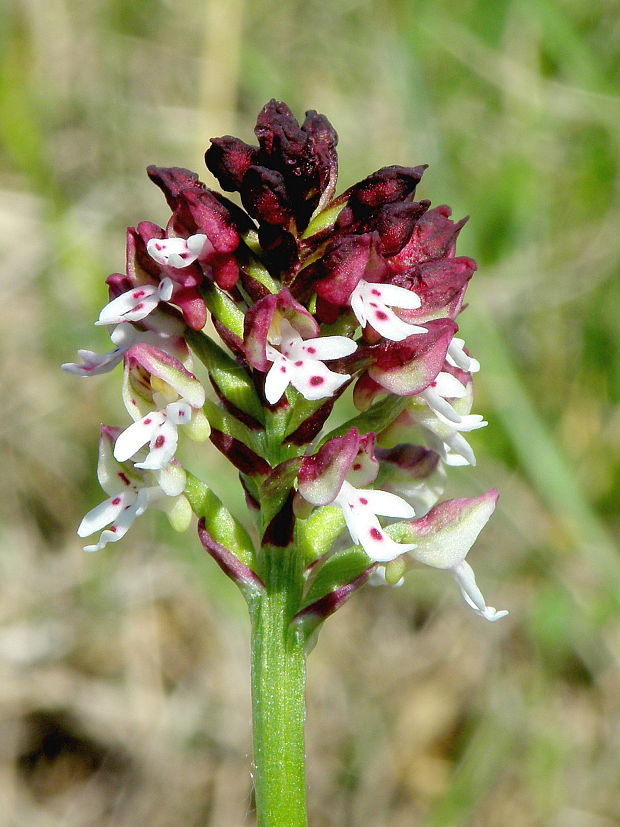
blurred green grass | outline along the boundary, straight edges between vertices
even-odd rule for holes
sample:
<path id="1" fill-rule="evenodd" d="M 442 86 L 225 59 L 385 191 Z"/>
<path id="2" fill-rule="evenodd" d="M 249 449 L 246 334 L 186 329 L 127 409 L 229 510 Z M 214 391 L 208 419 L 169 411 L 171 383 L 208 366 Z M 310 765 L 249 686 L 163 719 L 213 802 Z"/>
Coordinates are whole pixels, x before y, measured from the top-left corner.
<path id="1" fill-rule="evenodd" d="M 482 363 L 475 410 L 486 414 L 491 426 L 473 438 L 480 466 L 452 472 L 453 491 L 472 494 L 497 484 L 502 507 L 471 556 L 489 600 L 512 611 L 507 621 L 488 627 L 469 616 L 440 572 L 421 572 L 398 592 L 365 591 L 328 624 L 310 661 L 308 748 L 314 825 L 549 825 L 603 827 L 619 823 L 618 742 L 620 412 L 619 147 L 620 11 L 602 0 L 473 0 L 290 2 L 122 0 L 12 0 L 0 6 L 0 196 L 3 306 L 2 569 L 0 789 L 8 824 L 207 824 L 225 827 L 251 821 L 246 625 L 240 600 L 189 537 L 183 544 L 160 522 L 144 520 L 133 541 L 94 557 L 82 555 L 73 527 L 100 496 L 94 475 L 97 422 L 125 422 L 115 378 L 82 382 L 57 371 L 78 347 L 104 348 L 105 335 L 91 324 L 104 299 L 103 277 L 124 267 L 123 228 L 142 219 L 165 221 L 166 207 L 142 171 L 149 162 L 200 169 L 208 137 L 229 132 L 249 139 L 256 112 L 270 96 L 286 100 L 298 114 L 311 107 L 327 113 L 340 133 L 341 189 L 385 163 L 430 163 L 419 194 L 472 216 L 458 248 L 479 261 L 461 331 Z M 243 508 L 232 477 L 211 453 L 202 462 L 232 506 Z"/>

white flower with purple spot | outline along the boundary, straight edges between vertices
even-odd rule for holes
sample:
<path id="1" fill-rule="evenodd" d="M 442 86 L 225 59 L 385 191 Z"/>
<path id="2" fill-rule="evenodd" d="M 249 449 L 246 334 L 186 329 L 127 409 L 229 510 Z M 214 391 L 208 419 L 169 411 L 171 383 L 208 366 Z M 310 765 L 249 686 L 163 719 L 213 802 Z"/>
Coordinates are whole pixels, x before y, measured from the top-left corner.
<path id="1" fill-rule="evenodd" d="M 166 468 L 174 456 L 178 441 L 178 426 L 191 423 L 192 409 L 190 405 L 182 401 L 167 404 L 164 410 L 153 411 L 132 424 L 118 436 L 114 449 L 114 456 L 117 461 L 122 462 L 134 456 L 145 444 L 149 443 L 149 453 L 143 461 L 135 463 L 136 468 L 155 471 Z"/>
<path id="2" fill-rule="evenodd" d="M 87 551 L 98 551 L 109 543 L 119 541 L 127 532 L 135 520 L 145 512 L 147 508 L 154 505 L 167 511 L 171 520 L 180 531 L 187 527 L 191 518 L 191 510 L 186 499 L 182 494 L 186 483 L 186 474 L 182 467 L 175 462 L 170 463 L 166 469 L 152 473 L 148 471 L 139 471 L 129 463 L 120 463 L 113 457 L 113 444 L 121 430 L 115 428 L 103 427 L 101 432 L 97 475 L 102 488 L 109 497 L 87 513 L 80 524 L 77 532 L 80 537 L 86 537 L 104 528 L 97 543 L 83 547 Z"/>
<path id="3" fill-rule="evenodd" d="M 324 361 L 345 357 L 354 353 L 357 348 L 356 343 L 346 337 L 332 336 L 305 339 L 284 319 L 280 322 L 279 350 L 268 344 L 266 348 L 266 356 L 272 363 L 265 380 L 265 397 L 270 404 L 275 404 L 282 396 L 289 384 L 296 388 L 307 400 L 315 400 L 331 396 L 350 378 L 350 374 L 342 374 L 331 371 L 325 366 Z"/>
<path id="4" fill-rule="evenodd" d="M 139 321 L 149 315 L 158 305 L 160 301 L 170 301 L 173 291 L 173 283 L 171 279 L 165 278 L 157 285 L 139 285 L 115 298 L 102 309 L 99 318 L 94 324 L 101 325 L 118 324 L 122 322 Z"/>
<path id="5" fill-rule="evenodd" d="M 341 508 L 348 529 L 353 542 L 361 545 L 366 553 L 373 561 L 380 562 L 390 561 L 406 552 L 416 548 L 416 544 L 396 542 L 385 533 L 380 524 L 376 515 L 398 518 L 411 518 L 415 516 L 414 509 L 399 496 L 380 490 L 358 489 L 345 480 L 333 502 Z"/>
<path id="6" fill-rule="evenodd" d="M 195 234 L 186 239 L 175 237 L 161 239 L 153 238 L 147 242 L 147 252 L 155 261 L 164 266 L 169 266 L 179 269 L 189 266 L 197 260 L 204 249 L 207 239 L 206 234 Z"/>
<path id="7" fill-rule="evenodd" d="M 394 341 L 401 341 L 414 334 L 421 334 L 427 332 L 426 328 L 404 322 L 390 309 L 394 307 L 404 309 L 418 309 L 421 304 L 420 298 L 412 291 L 391 284 L 375 283 L 370 283 L 361 279 L 350 296 L 350 306 L 363 329 L 368 322 L 383 338 Z"/>

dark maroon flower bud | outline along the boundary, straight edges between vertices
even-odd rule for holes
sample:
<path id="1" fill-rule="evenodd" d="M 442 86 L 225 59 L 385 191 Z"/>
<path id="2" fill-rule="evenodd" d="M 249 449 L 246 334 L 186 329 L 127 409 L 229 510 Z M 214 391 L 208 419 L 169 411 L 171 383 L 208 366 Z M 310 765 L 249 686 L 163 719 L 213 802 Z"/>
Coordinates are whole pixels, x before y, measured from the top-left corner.
<path id="1" fill-rule="evenodd" d="M 258 149 L 247 144 L 238 138 L 231 136 L 210 139 L 212 145 L 205 154 L 205 160 L 207 167 L 217 179 L 223 189 L 227 191 L 239 191 L 245 174 L 249 167 L 257 163 L 259 154 Z"/>
<path id="2" fill-rule="evenodd" d="M 255 128 L 255 134 L 263 151 L 270 159 L 270 165 L 276 165 L 282 170 L 286 169 L 296 174 L 305 166 L 307 155 L 307 147 L 309 139 L 307 132 L 301 129 L 296 119 L 286 104 L 272 99 L 263 108 L 258 116 Z"/>
<path id="3" fill-rule="evenodd" d="M 422 165 L 413 168 L 398 166 L 391 166 L 385 167 L 373 173 L 365 179 L 351 187 L 347 193 L 349 205 L 355 214 L 361 212 L 373 210 L 382 205 L 403 200 L 415 192 L 416 187 L 428 165 Z"/>
<path id="4" fill-rule="evenodd" d="M 309 151 L 315 162 L 318 178 L 319 191 L 323 194 L 322 202 L 327 202 L 333 194 L 337 180 L 338 164 L 336 148 L 338 137 L 336 132 L 327 118 L 313 110 L 308 110 L 301 129 L 309 135 Z"/>
<path id="5" fill-rule="evenodd" d="M 410 239 L 403 249 L 390 260 L 390 267 L 395 273 L 408 268 L 419 262 L 454 256 L 457 236 L 468 219 L 465 218 L 455 224 L 450 218 L 452 209 L 443 205 L 425 213 L 415 225 Z"/>
<path id="6" fill-rule="evenodd" d="M 327 252 L 314 269 L 314 275 L 320 279 L 316 284 L 317 295 L 336 305 L 346 306 L 351 294 L 361 279 L 370 282 L 377 282 L 383 279 L 387 271 L 387 265 L 380 252 L 380 241 L 377 233 L 367 233 L 360 235 L 353 235 L 340 238 L 330 245 Z"/>
<path id="7" fill-rule="evenodd" d="M 241 189 L 241 199 L 248 213 L 262 222 L 278 226 L 288 226 L 293 218 L 293 210 L 286 189 L 284 178 L 280 172 L 261 166 L 251 166 L 245 174 Z"/>

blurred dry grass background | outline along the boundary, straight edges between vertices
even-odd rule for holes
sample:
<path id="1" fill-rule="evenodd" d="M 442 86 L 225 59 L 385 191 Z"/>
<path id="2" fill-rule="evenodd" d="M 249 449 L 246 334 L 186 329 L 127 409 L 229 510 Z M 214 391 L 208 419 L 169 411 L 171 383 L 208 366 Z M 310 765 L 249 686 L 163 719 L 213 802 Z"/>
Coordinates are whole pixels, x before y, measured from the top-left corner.
<path id="1" fill-rule="evenodd" d="M 309 107 L 327 113 L 339 131 L 342 188 L 385 163 L 430 163 L 420 194 L 474 216 L 461 238 L 460 251 L 480 261 L 461 329 L 482 364 L 475 410 L 486 414 L 491 426 L 473 437 L 479 468 L 453 471 L 452 495 L 500 487 L 501 507 L 470 557 L 489 600 L 512 615 L 490 626 L 469 613 L 440 572 L 422 571 L 398 591 L 366 589 L 329 622 L 309 663 L 308 741 L 311 820 L 316 827 L 440 827 L 444 825 L 604 827 L 620 824 L 619 746 L 620 742 L 620 554 L 618 547 L 620 472 L 620 283 L 619 278 L 620 8 L 603 0 L 425 0 L 291 0 L 181 0 L 6 0 L 0 7 L 0 195 L 3 329 L 1 369 L 2 409 L 0 668 L 0 823 L 17 827 L 232 826 L 252 823 L 247 625 L 241 600 L 189 536 L 180 540 L 158 518 L 141 520 L 128 541 L 95 556 L 83 555 L 74 531 L 82 513 L 101 499 L 94 475 L 98 421 L 125 423 L 116 376 L 82 382 L 58 371 L 78 346 L 104 349 L 106 335 L 91 325 L 105 297 L 102 279 L 123 266 L 124 227 L 143 219 L 165 221 L 166 205 L 142 172 L 148 162 L 202 169 L 202 153 L 210 136 L 232 132 L 249 139 L 256 111 L 271 96 L 285 99 L 300 116 Z M 232 506 L 243 508 L 230 475 L 207 450 L 201 468 Z"/>

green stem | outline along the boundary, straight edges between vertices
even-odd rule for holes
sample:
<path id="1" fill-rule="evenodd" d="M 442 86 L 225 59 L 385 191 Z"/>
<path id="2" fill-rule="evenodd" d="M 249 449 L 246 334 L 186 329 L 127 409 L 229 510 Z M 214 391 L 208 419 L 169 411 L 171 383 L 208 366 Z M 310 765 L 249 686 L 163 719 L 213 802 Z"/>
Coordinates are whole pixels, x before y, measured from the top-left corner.
<path id="1" fill-rule="evenodd" d="M 252 697 L 257 827 L 306 827 L 305 757 L 304 734 L 305 704 L 305 660 L 304 641 L 300 633 L 291 628 L 290 621 L 299 602 L 301 583 L 301 555 L 292 547 L 264 549 L 262 553 L 262 575 L 267 593 L 258 599 L 252 610 Z"/>

